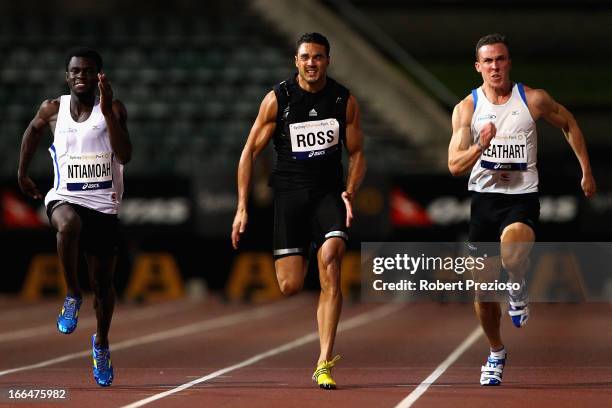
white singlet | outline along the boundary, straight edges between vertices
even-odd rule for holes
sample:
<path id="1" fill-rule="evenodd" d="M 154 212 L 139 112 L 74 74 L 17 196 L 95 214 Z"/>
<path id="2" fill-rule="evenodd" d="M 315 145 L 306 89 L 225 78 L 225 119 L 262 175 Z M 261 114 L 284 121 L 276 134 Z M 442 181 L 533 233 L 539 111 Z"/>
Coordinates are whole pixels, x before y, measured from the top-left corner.
<path id="1" fill-rule="evenodd" d="M 480 131 L 487 123 L 492 122 L 496 128 L 496 134 L 488 148 L 484 150 L 472 169 L 467 190 L 479 192 L 492 193 L 519 194 L 538 192 L 537 149 L 537 134 L 536 125 L 529 111 L 524 91 L 522 84 L 515 84 L 512 88 L 512 94 L 506 103 L 498 105 L 490 103 L 481 88 L 472 91 L 474 102 L 474 111 L 471 126 L 471 132 L 474 144 L 478 142 Z"/>
<path id="2" fill-rule="evenodd" d="M 62 95 L 60 99 L 60 105 L 54 135 L 54 141 L 49 150 L 53 161 L 54 177 L 54 185 L 45 197 L 45 207 L 53 200 L 62 200 L 108 214 L 114 214 L 118 213 L 123 191 L 123 167 L 114 156 L 111 146 L 105 119 L 101 112 L 98 97 L 88 120 L 79 123 L 74 121 L 70 112 L 70 95 Z"/>

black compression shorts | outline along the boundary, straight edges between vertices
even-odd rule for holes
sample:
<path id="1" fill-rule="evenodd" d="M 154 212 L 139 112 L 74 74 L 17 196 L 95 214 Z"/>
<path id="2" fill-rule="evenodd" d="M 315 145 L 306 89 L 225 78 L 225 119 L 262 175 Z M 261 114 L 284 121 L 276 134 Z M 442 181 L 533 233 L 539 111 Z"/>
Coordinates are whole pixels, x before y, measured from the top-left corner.
<path id="1" fill-rule="evenodd" d="M 319 248 L 327 238 L 339 237 L 347 241 L 348 237 L 346 225 L 346 208 L 341 197 L 341 191 L 337 190 L 318 191 L 310 189 L 299 189 L 301 190 L 276 191 L 274 199 L 274 221 L 273 254 L 275 259 L 291 255 L 298 255 L 307 256 L 312 242 Z"/>
<path id="2" fill-rule="evenodd" d="M 536 234 L 539 220 L 540 206 L 538 193 L 514 194 L 490 193 L 484 193 L 472 192 L 471 215 L 469 229 L 469 243 L 468 248 L 473 255 L 481 255 L 485 252 L 490 256 L 499 254 L 499 245 L 486 245 L 487 242 L 492 243 L 500 242 L 500 238 L 503 231 L 510 224 L 520 222 L 530 226 Z"/>
<path id="3" fill-rule="evenodd" d="M 47 215 L 52 226 L 51 217 L 54 210 L 63 205 L 68 205 L 75 210 L 81 221 L 81 230 L 79 240 L 79 247 L 86 253 L 101 256 L 109 256 L 116 255 L 118 251 L 119 231 L 119 220 L 117 214 L 107 214 L 65 201 L 59 201 L 55 200 L 50 202 L 47 207 Z"/>

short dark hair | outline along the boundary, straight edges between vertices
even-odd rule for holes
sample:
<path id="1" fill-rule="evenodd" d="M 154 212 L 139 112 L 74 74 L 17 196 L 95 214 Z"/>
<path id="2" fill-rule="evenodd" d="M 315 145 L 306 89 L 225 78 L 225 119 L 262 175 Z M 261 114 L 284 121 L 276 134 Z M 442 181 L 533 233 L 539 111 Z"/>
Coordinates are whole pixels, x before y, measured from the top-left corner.
<path id="1" fill-rule="evenodd" d="M 325 46 L 326 55 L 329 56 L 330 50 L 330 44 L 326 37 L 320 33 L 314 32 L 304 33 L 296 42 L 295 50 L 295 54 L 297 55 L 300 45 L 304 43 L 313 43 Z"/>
<path id="2" fill-rule="evenodd" d="M 488 34 L 484 36 L 479 39 L 476 45 L 475 52 L 476 61 L 478 61 L 478 53 L 480 48 L 486 45 L 490 45 L 500 43 L 505 45 L 508 50 L 508 53 L 510 53 L 510 48 L 506 36 L 502 34 L 496 33 L 491 33 L 493 34 Z"/>
<path id="3" fill-rule="evenodd" d="M 66 56 L 65 63 L 66 71 L 68 71 L 68 67 L 70 62 L 73 57 L 83 57 L 92 59 L 96 63 L 97 72 L 101 71 L 103 67 L 103 61 L 101 55 L 95 50 L 91 48 L 87 47 L 76 47 L 69 50 Z"/>

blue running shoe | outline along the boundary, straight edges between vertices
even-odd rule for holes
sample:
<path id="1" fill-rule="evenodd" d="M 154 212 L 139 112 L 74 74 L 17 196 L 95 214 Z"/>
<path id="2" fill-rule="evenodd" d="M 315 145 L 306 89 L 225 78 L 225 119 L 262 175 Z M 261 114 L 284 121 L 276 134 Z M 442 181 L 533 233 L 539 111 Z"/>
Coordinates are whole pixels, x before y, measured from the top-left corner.
<path id="1" fill-rule="evenodd" d="M 103 387 L 107 387 L 111 385 L 114 378 L 113 369 L 111 361 L 110 350 L 109 348 L 98 348 L 95 343 L 96 335 L 95 333 L 92 337 L 92 346 L 93 368 L 93 375 L 97 384 Z"/>
<path id="2" fill-rule="evenodd" d="M 509 308 L 508 313 L 510 316 L 515 327 L 520 328 L 526 325 L 529 318 L 528 295 L 525 280 L 522 280 L 521 287 L 518 291 L 509 290 Z"/>
<path id="3" fill-rule="evenodd" d="M 65 299 L 62 309 L 57 319 L 57 327 L 60 332 L 64 334 L 70 334 L 77 328 L 79 310 L 82 304 L 82 298 L 67 296 Z"/>
<path id="4" fill-rule="evenodd" d="M 480 384 L 483 386 L 497 386 L 501 384 L 503 375 L 503 371 L 507 357 L 506 353 L 504 353 L 504 358 L 497 358 L 493 356 L 489 355 L 489 356 L 485 365 L 481 367 L 481 371 Z"/>

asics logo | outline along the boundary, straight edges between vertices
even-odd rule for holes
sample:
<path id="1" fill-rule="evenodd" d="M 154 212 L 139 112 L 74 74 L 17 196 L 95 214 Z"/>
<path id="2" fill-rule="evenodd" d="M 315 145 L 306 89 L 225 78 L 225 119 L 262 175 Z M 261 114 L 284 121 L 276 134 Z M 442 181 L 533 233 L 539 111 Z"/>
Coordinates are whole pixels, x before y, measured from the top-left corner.
<path id="1" fill-rule="evenodd" d="M 325 154 L 325 151 L 311 151 L 308 156 L 310 158 L 320 156 Z"/>
<path id="2" fill-rule="evenodd" d="M 493 168 L 495 170 L 512 169 L 512 165 L 510 164 L 496 163 Z"/>
<path id="3" fill-rule="evenodd" d="M 82 190 L 98 188 L 100 187 L 100 184 L 98 183 L 86 183 L 82 185 Z"/>

